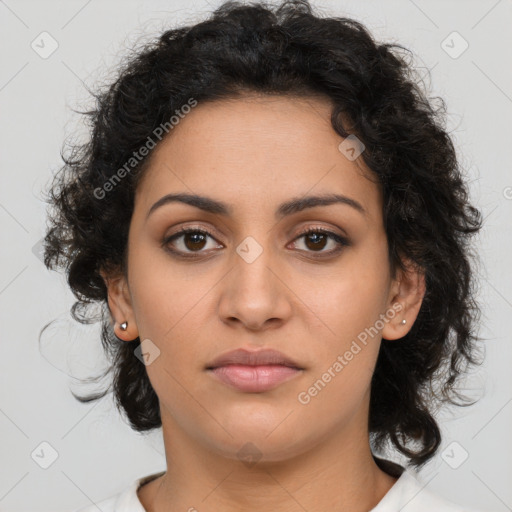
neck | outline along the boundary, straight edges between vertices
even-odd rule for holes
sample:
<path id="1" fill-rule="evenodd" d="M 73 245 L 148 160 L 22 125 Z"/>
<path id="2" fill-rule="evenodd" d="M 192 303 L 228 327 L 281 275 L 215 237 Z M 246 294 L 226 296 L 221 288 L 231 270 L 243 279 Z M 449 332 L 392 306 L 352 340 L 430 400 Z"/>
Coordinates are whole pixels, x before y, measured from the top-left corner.
<path id="1" fill-rule="evenodd" d="M 277 461 L 260 461 L 252 465 L 234 458 L 223 457 L 206 449 L 168 418 L 162 417 L 168 469 L 164 475 L 140 488 L 138 494 L 141 502 L 147 512 L 160 512 L 171 510 L 210 512 L 221 510 L 225 512 L 239 511 L 260 512 L 271 510 L 283 512 L 318 512 L 328 510 L 358 512 L 368 511 L 375 507 L 396 481 L 396 477 L 390 476 L 377 466 L 370 449 L 368 434 L 361 429 L 344 429 L 293 457 Z"/>

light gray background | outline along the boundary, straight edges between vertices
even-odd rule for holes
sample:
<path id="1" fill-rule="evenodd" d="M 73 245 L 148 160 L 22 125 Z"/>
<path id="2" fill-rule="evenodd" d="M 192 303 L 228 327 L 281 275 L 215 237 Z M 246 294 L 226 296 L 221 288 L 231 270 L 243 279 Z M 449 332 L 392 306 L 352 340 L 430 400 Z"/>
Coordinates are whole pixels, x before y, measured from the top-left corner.
<path id="1" fill-rule="evenodd" d="M 62 275 L 48 272 L 36 255 L 45 227 L 45 206 L 39 194 L 61 163 L 59 154 L 65 137 L 84 132 L 80 117 L 70 109 L 84 110 L 91 103 L 83 83 L 94 88 L 100 78 L 108 80 L 108 73 L 135 42 L 149 39 L 168 26 L 199 21 L 220 2 L 193 0 L 148 1 L 0 1 L 0 157 L 2 185 L 0 189 L 1 254 L 0 301 L 2 356 L 0 360 L 0 511 L 70 511 L 121 491 L 134 479 L 166 468 L 160 432 L 145 436 L 134 433 L 118 415 L 110 398 L 88 405 L 77 403 L 68 389 L 80 390 L 68 375 L 84 377 L 104 366 L 97 326 L 83 327 L 69 320 L 68 310 L 74 300 Z M 461 1 L 322 1 L 312 1 L 327 14 L 352 16 L 366 24 L 378 39 L 400 43 L 414 51 L 418 68 L 432 70 L 431 96 L 441 95 L 448 102 L 448 124 L 471 183 L 472 198 L 487 219 L 478 247 L 483 263 L 479 299 L 484 307 L 480 334 L 486 339 L 486 363 L 466 383 L 473 395 L 482 397 L 476 406 L 442 414 L 443 448 L 419 475 L 428 488 L 460 504 L 494 511 L 512 510 L 512 391 L 510 318 L 512 311 L 512 277 L 508 267 L 512 248 L 512 189 L 510 127 L 512 107 L 511 25 L 512 4 L 511 0 Z M 58 49 L 44 60 L 30 45 L 45 30 L 58 42 Z M 451 58 L 440 45 L 455 30 L 470 44 L 458 58 Z M 43 325 L 57 317 L 58 321 L 43 335 L 41 353 L 37 338 Z M 38 464 L 49 461 L 54 449 L 58 457 L 47 470 Z M 457 50 L 461 41 L 447 42 Z"/>

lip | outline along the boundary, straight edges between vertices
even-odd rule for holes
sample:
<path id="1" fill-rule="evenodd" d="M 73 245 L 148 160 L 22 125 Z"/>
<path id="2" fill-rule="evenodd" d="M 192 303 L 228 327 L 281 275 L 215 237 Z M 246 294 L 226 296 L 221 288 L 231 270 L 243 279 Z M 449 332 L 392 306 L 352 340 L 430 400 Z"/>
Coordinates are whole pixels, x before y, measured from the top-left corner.
<path id="1" fill-rule="evenodd" d="M 270 365 L 280 365 L 300 369 L 299 364 L 284 354 L 273 349 L 260 349 L 256 350 L 236 349 L 222 354 L 207 365 L 207 369 L 212 369 L 228 365 L 242 365 L 247 366 Z"/>
<path id="2" fill-rule="evenodd" d="M 302 373 L 304 369 L 300 367 L 298 363 L 282 353 L 272 349 L 262 349 L 255 351 L 238 349 L 221 355 L 206 366 L 206 370 L 216 378 L 233 388 L 245 392 L 261 393 L 270 390 Z"/>

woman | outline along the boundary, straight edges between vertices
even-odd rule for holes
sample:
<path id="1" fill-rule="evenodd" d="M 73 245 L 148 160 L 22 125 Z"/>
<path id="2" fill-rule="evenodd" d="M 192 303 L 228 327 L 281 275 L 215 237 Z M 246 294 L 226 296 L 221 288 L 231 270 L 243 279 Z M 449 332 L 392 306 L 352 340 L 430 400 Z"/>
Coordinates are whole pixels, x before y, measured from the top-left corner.
<path id="1" fill-rule="evenodd" d="M 478 308 L 474 297 L 470 237 L 481 228 L 481 213 L 468 202 L 468 194 L 451 139 L 441 125 L 442 108 L 433 109 L 395 45 L 378 44 L 361 24 L 348 18 L 319 18 L 304 0 L 275 6 L 225 3 L 206 22 L 167 31 L 128 61 L 111 87 L 97 96 L 97 108 L 90 113 L 93 129 L 90 141 L 69 155 L 51 190 L 50 200 L 56 208 L 46 240 L 45 264 L 50 268 L 65 267 L 78 300 L 73 312 L 95 300 L 104 305 L 102 341 L 111 359 L 115 402 L 135 430 L 142 432 L 162 427 L 168 470 L 139 478 L 120 494 L 96 505 L 103 511 L 219 511 L 422 511 L 453 512 L 463 510 L 425 489 L 413 473 L 435 455 L 442 440 L 433 412 L 441 399 L 455 402 L 455 383 L 475 359 Z M 408 460 L 407 468 L 391 461 L 385 448 L 393 448 Z M 87 401 L 106 395 L 107 391 L 78 399 Z"/>

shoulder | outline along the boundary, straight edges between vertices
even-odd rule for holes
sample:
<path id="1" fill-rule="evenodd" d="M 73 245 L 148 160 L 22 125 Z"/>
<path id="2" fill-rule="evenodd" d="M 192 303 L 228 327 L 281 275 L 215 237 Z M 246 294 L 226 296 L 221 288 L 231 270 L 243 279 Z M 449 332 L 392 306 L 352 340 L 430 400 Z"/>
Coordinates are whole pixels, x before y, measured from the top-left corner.
<path id="1" fill-rule="evenodd" d="M 96 503 L 71 511 L 74 512 L 98 512 L 99 509 L 102 512 L 146 512 L 139 499 L 137 493 L 139 487 L 163 474 L 165 472 L 160 472 L 139 478 L 132 482 L 121 492 Z"/>
<path id="2" fill-rule="evenodd" d="M 395 485 L 398 484 L 400 507 L 401 512 L 431 512 L 434 510 L 437 512 L 482 512 L 475 509 L 458 505 L 442 497 L 428 489 L 425 484 L 419 481 L 416 474 L 409 470 L 405 470 Z"/>
<path id="3" fill-rule="evenodd" d="M 438 495 L 430 490 L 415 471 L 388 460 L 374 457 L 378 466 L 384 471 L 397 479 L 395 483 L 388 491 L 377 505 L 369 512 L 395 512 L 399 510 L 403 512 L 483 512 L 475 509 L 461 506 L 454 503 Z"/>
<path id="4" fill-rule="evenodd" d="M 116 512 L 120 509 L 116 505 L 123 493 L 118 493 L 120 494 L 115 495 L 96 503 L 77 509 L 76 509 L 71 512 L 97 512 L 99 508 L 103 512 Z"/>

